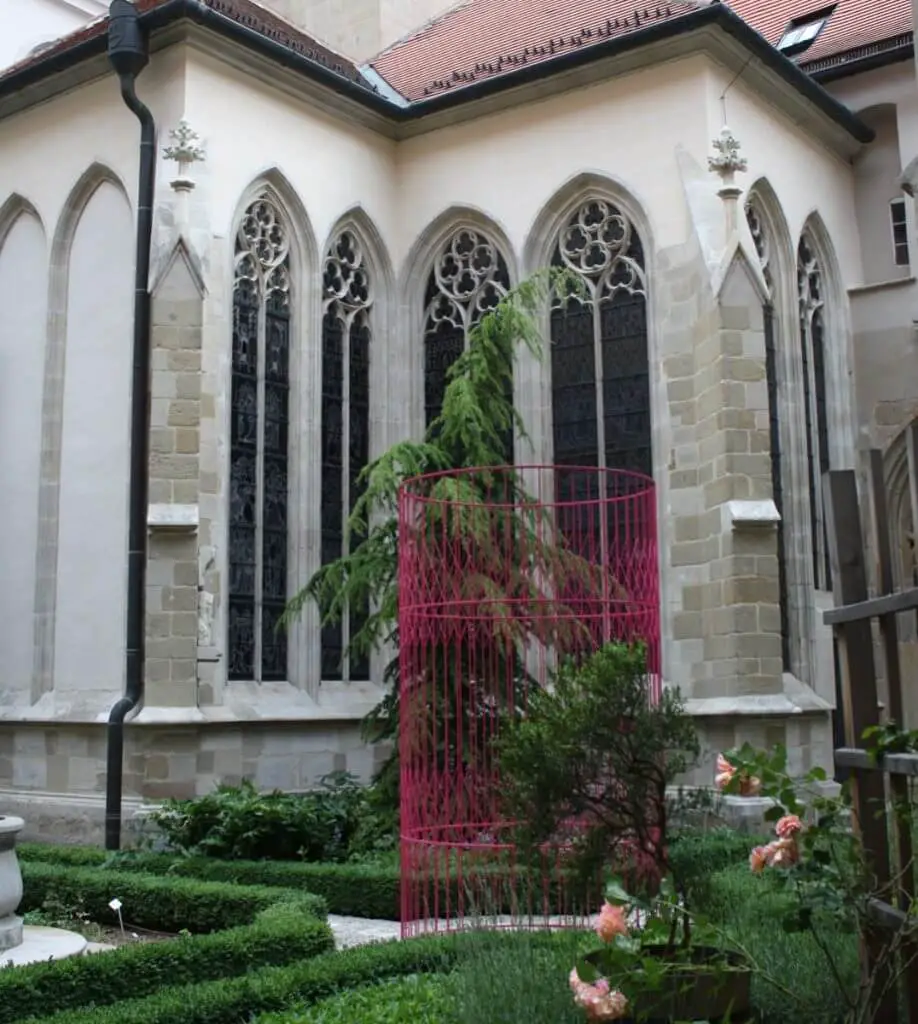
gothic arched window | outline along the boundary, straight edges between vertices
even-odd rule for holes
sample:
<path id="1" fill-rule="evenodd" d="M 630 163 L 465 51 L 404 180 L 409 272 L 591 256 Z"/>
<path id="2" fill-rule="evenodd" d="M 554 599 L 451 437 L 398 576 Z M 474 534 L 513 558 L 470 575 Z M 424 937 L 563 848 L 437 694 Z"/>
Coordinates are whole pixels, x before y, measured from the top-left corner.
<path id="1" fill-rule="evenodd" d="M 259 681 L 284 680 L 287 676 L 287 649 L 285 632 L 277 627 L 287 599 L 288 406 L 289 395 L 290 277 L 289 234 L 278 208 L 266 194 L 252 203 L 244 214 L 236 237 L 233 305 L 229 525 L 228 678 Z"/>
<path id="2" fill-rule="evenodd" d="M 786 534 L 784 520 L 784 497 L 781 443 L 776 316 L 775 309 L 777 302 L 775 274 L 772 267 L 771 239 L 766 226 L 766 220 L 753 194 L 746 207 L 746 216 L 768 290 L 768 298 L 763 307 L 765 362 L 769 415 L 769 434 L 773 499 L 779 515 L 777 534 L 780 621 L 783 669 L 791 672 L 791 656 L 787 568 Z"/>
<path id="3" fill-rule="evenodd" d="M 554 462 L 559 465 L 579 465 L 630 470 L 652 475 L 650 392 L 645 273 L 642 243 L 636 229 L 619 209 L 603 199 L 585 201 L 561 231 L 551 264 L 577 272 L 585 284 L 584 294 L 554 304 L 551 316 L 551 356 Z"/>
<path id="4" fill-rule="evenodd" d="M 807 438 L 810 492 L 810 517 L 815 581 L 818 589 L 831 590 L 831 575 L 828 553 L 822 490 L 822 476 L 830 469 L 825 351 L 825 307 L 823 273 L 812 241 L 805 232 L 798 245 L 798 288 L 805 403 L 804 407 Z"/>
<path id="5" fill-rule="evenodd" d="M 447 382 L 447 371 L 465 349 L 470 331 L 490 309 L 494 308 L 510 288 L 509 272 L 505 260 L 495 245 L 481 232 L 463 227 L 452 234 L 437 256 L 430 274 L 425 295 L 424 330 L 424 382 L 425 422 L 427 426 L 440 414 Z"/>
<path id="6" fill-rule="evenodd" d="M 370 314 L 373 298 L 371 281 L 360 239 L 352 232 L 344 229 L 336 236 L 325 258 L 323 291 L 324 313 L 322 335 L 322 421 L 321 558 L 323 566 L 338 559 L 361 539 L 347 533 L 346 522 L 360 495 L 358 478 L 369 460 L 369 351 L 371 335 Z M 321 679 L 326 680 L 368 679 L 369 667 L 367 659 L 352 660 L 347 653 L 348 644 L 365 622 L 365 610 L 351 608 L 339 622 L 323 626 L 321 638 Z"/>

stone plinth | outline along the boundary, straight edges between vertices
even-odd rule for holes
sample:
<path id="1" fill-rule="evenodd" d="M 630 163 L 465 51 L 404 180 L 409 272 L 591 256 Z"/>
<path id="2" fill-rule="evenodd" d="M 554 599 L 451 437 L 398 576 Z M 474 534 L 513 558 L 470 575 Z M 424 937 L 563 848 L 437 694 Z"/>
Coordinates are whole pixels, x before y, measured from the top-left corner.
<path id="1" fill-rule="evenodd" d="M 0 951 L 0 967 L 14 967 L 53 960 L 60 960 L 82 955 L 87 952 L 88 943 L 85 937 L 79 934 L 61 929 L 41 926 L 27 926 L 21 930 L 23 942 L 10 949 Z"/>
<path id="2" fill-rule="evenodd" d="M 21 875 L 15 850 L 16 838 L 25 825 L 21 818 L 8 816 L 0 816 L 0 953 L 20 945 L 23 939 L 23 931 L 22 920 L 15 913 L 22 899 L 23 887 Z"/>

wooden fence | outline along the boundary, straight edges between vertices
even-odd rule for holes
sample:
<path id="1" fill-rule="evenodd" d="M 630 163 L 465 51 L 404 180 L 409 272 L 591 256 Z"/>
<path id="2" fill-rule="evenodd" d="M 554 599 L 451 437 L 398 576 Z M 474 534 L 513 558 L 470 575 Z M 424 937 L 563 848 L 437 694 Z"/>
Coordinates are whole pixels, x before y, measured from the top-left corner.
<path id="1" fill-rule="evenodd" d="M 856 476 L 853 470 L 831 471 L 823 478 L 828 544 L 831 562 L 835 607 L 823 616 L 833 627 L 838 650 L 845 743 L 835 751 L 836 767 L 850 770 L 853 820 L 875 878 L 876 895 L 870 906 L 872 925 L 862 951 L 862 970 L 877 978 L 884 994 L 873 1019 L 880 1024 L 902 1020 L 918 1023 L 918 948 L 913 941 L 902 941 L 901 962 L 911 964 L 898 985 L 890 984 L 890 973 L 880 974 L 878 967 L 897 929 L 901 927 L 915 894 L 911 817 L 908 807 L 909 777 L 918 776 L 918 754 L 888 754 L 874 761 L 865 747 L 864 730 L 881 723 L 873 624 L 878 624 L 888 692 L 885 719 L 903 724 L 903 684 L 897 625 L 898 613 L 918 610 L 918 587 L 895 588 L 882 453 L 869 452 L 870 539 L 867 545 L 875 561 L 876 595 L 870 596 Z M 912 427 L 909 437 L 909 466 L 914 522 L 918 525 L 918 427 Z"/>

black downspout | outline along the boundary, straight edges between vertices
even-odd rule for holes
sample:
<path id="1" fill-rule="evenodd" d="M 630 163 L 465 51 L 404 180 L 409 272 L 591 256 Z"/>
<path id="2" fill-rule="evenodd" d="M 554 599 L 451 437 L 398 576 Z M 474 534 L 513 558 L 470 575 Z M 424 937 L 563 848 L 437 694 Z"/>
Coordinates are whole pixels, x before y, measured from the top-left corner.
<path id="1" fill-rule="evenodd" d="M 128 0 L 112 0 L 109 13 L 108 50 L 109 61 L 118 75 L 123 101 L 139 120 L 141 128 L 134 301 L 132 394 L 131 405 L 128 565 L 127 581 L 125 694 L 110 710 L 107 729 L 107 760 L 105 834 L 105 849 L 118 850 L 121 842 L 123 770 L 124 720 L 143 698 L 144 679 L 146 542 L 147 534 L 149 417 L 149 383 L 151 337 L 149 279 L 155 176 L 155 123 L 151 112 L 136 95 L 135 79 L 148 62 L 147 44 L 134 5 Z"/>

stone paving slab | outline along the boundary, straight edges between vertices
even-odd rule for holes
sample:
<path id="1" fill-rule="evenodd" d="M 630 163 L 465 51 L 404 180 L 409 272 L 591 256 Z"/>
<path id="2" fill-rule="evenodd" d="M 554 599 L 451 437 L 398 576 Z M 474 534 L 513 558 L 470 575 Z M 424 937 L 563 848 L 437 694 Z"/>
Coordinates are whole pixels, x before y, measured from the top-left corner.
<path id="1" fill-rule="evenodd" d="M 334 915 L 329 914 L 328 921 L 334 935 L 336 948 L 341 949 L 376 942 L 400 939 L 401 927 L 398 922 Z M 433 921 L 426 931 L 446 932 L 479 926 L 495 928 L 509 928 L 522 924 L 527 927 L 570 927 L 571 919 L 559 917 L 539 917 L 522 923 L 509 916 L 500 916 L 449 921 L 443 920 Z"/>

